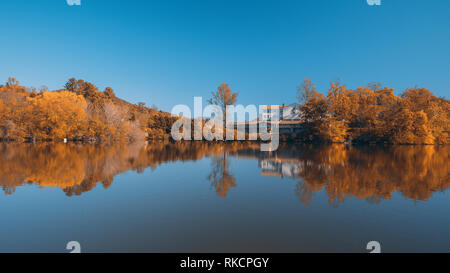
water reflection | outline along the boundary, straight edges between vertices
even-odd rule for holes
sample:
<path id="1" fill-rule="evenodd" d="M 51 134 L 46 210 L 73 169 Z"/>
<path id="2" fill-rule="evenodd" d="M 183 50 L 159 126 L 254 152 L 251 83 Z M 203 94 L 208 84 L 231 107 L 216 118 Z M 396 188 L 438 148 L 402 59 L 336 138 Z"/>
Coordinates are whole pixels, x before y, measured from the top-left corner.
<path id="1" fill-rule="evenodd" d="M 323 190 L 328 194 L 330 204 L 335 205 L 347 198 L 353 196 L 376 203 L 382 200 L 392 198 L 394 192 L 400 192 L 404 196 L 413 200 L 428 200 L 434 192 L 448 190 L 450 183 L 449 146 L 394 146 L 384 147 L 333 145 L 327 146 L 283 145 L 275 152 L 261 152 L 257 143 L 212 143 L 188 142 L 168 143 L 136 143 L 129 145 L 111 145 L 43 144 L 0 144 L 0 185 L 6 194 L 13 194 L 17 187 L 27 184 L 34 184 L 44 187 L 60 187 L 68 196 L 79 195 L 90 190 L 100 184 L 106 189 L 112 184 L 116 175 L 131 170 L 141 173 L 147 168 L 155 169 L 162 164 L 178 161 L 196 161 L 203 158 L 209 158 L 211 162 L 206 178 L 219 197 L 226 197 L 230 190 L 240 182 L 230 170 L 231 160 L 251 159 L 258 162 L 260 173 L 253 174 L 256 181 L 264 176 L 288 178 L 296 183 L 295 191 L 301 203 L 306 206 L 313 200 L 315 192 Z"/>
<path id="2" fill-rule="evenodd" d="M 221 155 L 214 155 L 212 158 L 211 168 L 211 172 L 208 176 L 207 179 L 211 182 L 211 186 L 215 188 L 218 196 L 222 197 L 226 197 L 231 188 L 236 186 L 235 181 L 233 174 L 229 172 L 230 162 L 227 157 L 227 152 L 223 151 Z"/>
<path id="3" fill-rule="evenodd" d="M 248 156 L 259 160 L 259 165 L 262 170 L 260 175 L 267 176 L 289 177 L 298 180 L 296 187 L 296 192 L 302 204 L 307 205 L 312 201 L 315 192 L 324 189 L 329 197 L 329 202 L 335 204 L 351 196 L 377 203 L 381 200 L 392 198 L 392 194 L 397 191 L 401 192 L 405 197 L 415 200 L 428 200 L 434 192 L 447 190 L 450 185 L 450 160 L 449 146 L 386 146 L 388 147 L 334 145 L 317 147 L 311 146 L 284 145 L 277 151 L 269 155 L 256 150 L 243 152 Z"/>

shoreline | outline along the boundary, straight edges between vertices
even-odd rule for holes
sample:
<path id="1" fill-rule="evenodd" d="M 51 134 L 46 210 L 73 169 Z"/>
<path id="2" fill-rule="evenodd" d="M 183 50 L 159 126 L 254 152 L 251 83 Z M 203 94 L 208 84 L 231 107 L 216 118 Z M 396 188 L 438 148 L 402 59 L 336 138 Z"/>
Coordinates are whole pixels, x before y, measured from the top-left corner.
<path id="1" fill-rule="evenodd" d="M 0 144 L 40 144 L 44 143 L 49 144 L 80 144 L 85 145 L 112 144 L 130 144 L 142 142 L 143 143 L 160 142 L 175 143 L 179 142 L 188 143 L 212 143 L 216 144 L 245 143 L 254 143 L 258 144 L 263 143 L 269 143 L 269 141 L 253 140 L 216 140 L 212 141 L 204 140 L 181 140 L 177 141 L 170 138 L 170 139 L 165 138 L 163 139 L 156 139 L 146 138 L 148 139 L 131 141 L 125 140 L 92 140 L 88 141 L 82 140 L 46 140 L 26 141 L 8 140 L 0 139 Z M 332 145 L 363 146 L 446 146 L 450 144 L 419 144 L 397 143 L 390 143 L 350 142 L 321 142 L 317 141 L 307 142 L 292 140 L 280 140 L 279 143 L 282 144 L 314 145 Z"/>

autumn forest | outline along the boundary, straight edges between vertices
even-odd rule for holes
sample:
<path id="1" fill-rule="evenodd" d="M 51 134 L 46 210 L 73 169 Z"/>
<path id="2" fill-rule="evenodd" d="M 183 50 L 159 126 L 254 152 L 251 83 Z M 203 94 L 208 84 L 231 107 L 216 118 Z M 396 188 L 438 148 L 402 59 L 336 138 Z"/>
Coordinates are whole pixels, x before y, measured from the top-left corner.
<path id="1" fill-rule="evenodd" d="M 0 85 L 0 139 L 4 141 L 33 142 L 37 141 L 64 140 L 91 142 L 116 141 L 130 142 L 146 139 L 170 139 L 170 129 L 177 118 L 154 107 L 150 108 L 143 103 L 132 104 L 117 97 L 112 88 L 108 87 L 102 92 L 92 83 L 71 78 L 61 90 L 49 91 L 46 87 L 39 90 L 23 86 L 14 78 L 9 78 L 5 85 Z M 434 96 L 432 92 L 424 88 L 409 88 L 397 96 L 393 89 L 377 84 L 373 84 L 353 90 L 338 82 L 331 83 L 328 92 L 318 92 L 310 79 L 305 79 L 297 90 L 298 99 L 300 103 L 302 132 L 290 135 L 283 139 L 300 142 L 368 143 L 411 144 L 450 144 L 450 101 Z M 228 89 L 228 95 L 233 98 L 232 103 L 236 102 L 237 94 Z M 220 96 L 215 96 L 218 105 L 222 102 Z M 227 104 L 227 98 L 223 96 L 223 102 Z"/>
<path id="2" fill-rule="evenodd" d="M 378 83 L 352 90 L 339 82 L 331 83 L 327 95 L 317 92 L 316 88 L 310 79 L 305 79 L 298 89 L 298 97 L 301 103 L 300 107 L 302 114 L 304 133 L 299 136 L 301 140 L 306 141 L 369 143 L 414 144 L 450 144 L 450 103 L 447 99 L 434 96 L 432 92 L 424 88 L 411 88 L 404 91 L 398 96 L 394 94 L 394 90 Z"/>
<path id="3" fill-rule="evenodd" d="M 64 139 L 90 142 L 109 141 L 123 141 L 130 142 L 146 138 L 165 139 L 169 138 L 171 125 L 176 119 L 167 113 L 146 107 L 144 103 L 132 104 L 120 99 L 115 96 L 113 89 L 108 87 L 101 93 L 94 84 L 82 80 L 70 79 L 61 90 L 49 91 L 43 88 L 38 92 L 33 88 L 28 88 L 20 85 L 16 79 L 10 77 L 5 86 L 0 86 L 0 139 L 11 141 L 24 141 L 53 140 L 60 141 Z"/>

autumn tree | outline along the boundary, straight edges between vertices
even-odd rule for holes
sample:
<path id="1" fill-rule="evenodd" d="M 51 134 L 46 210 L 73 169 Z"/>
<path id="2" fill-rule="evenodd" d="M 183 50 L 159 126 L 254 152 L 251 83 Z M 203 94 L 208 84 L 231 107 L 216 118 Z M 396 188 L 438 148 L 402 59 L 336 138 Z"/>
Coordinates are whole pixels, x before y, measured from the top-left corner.
<path id="1" fill-rule="evenodd" d="M 322 94 L 316 91 L 314 85 L 310 79 L 304 79 L 304 81 L 297 90 L 298 99 L 302 103 L 300 106 L 301 115 L 301 119 L 303 124 L 303 134 L 299 137 L 304 141 L 322 141 L 324 138 L 324 132 L 327 130 L 326 121 L 328 111 L 328 107 L 326 99 Z"/>
<path id="2" fill-rule="evenodd" d="M 298 97 L 301 103 L 303 133 L 299 136 L 305 141 L 316 141 L 339 142 L 350 141 L 362 143 L 426 144 L 442 144 L 449 143 L 450 119 L 449 101 L 443 98 L 437 98 L 428 89 L 420 88 L 409 88 L 399 96 L 394 95 L 394 89 L 383 87 L 380 83 L 368 85 L 370 87 L 359 87 L 355 90 L 349 89 L 339 83 L 331 83 L 326 97 L 316 91 L 314 86 L 310 79 L 305 79 L 298 89 Z"/>
<path id="3" fill-rule="evenodd" d="M 220 107 L 224 116 L 225 118 L 226 116 L 226 107 L 229 105 L 233 105 L 237 102 L 238 93 L 236 93 L 232 92 L 232 91 L 227 83 L 222 83 L 215 92 L 212 92 L 212 98 L 209 99 L 208 102 L 213 105 L 216 105 Z"/>
<path id="4" fill-rule="evenodd" d="M 115 98 L 116 96 L 113 89 L 110 87 L 106 87 L 105 91 L 104 92 L 108 98 Z"/>
<path id="5" fill-rule="evenodd" d="M 32 125 L 29 132 L 31 138 L 48 139 L 77 138 L 83 133 L 86 116 L 86 102 L 83 97 L 67 91 L 63 91 L 61 92 L 45 92 L 33 98 L 28 98 L 30 105 L 28 109 L 29 121 Z"/>

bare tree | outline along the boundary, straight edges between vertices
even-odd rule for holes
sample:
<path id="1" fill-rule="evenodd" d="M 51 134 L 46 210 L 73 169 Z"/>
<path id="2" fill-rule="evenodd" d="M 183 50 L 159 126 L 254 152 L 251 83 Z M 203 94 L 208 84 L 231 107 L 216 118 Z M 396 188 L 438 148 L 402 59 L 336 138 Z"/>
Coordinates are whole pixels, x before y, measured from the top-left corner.
<path id="1" fill-rule="evenodd" d="M 297 97 L 300 103 L 303 104 L 304 104 L 311 95 L 315 92 L 316 92 L 316 87 L 310 78 L 305 78 L 301 84 L 297 87 Z"/>
<path id="2" fill-rule="evenodd" d="M 125 120 L 125 117 L 126 113 L 121 109 L 113 104 L 107 102 L 104 106 L 104 110 L 106 121 L 106 123 L 114 128 L 120 128 L 122 124 Z"/>

